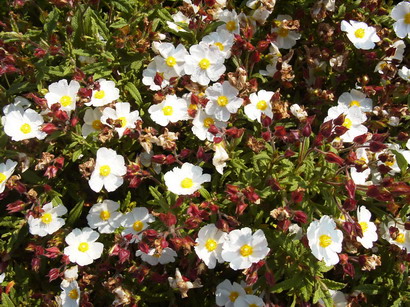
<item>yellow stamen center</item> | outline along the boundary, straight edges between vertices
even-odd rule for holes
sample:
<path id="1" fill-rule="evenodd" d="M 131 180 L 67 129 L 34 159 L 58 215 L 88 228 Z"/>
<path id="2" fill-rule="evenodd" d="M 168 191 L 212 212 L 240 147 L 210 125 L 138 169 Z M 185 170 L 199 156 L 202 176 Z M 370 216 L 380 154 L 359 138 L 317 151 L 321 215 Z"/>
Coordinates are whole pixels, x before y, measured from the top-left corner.
<path id="1" fill-rule="evenodd" d="M 203 123 L 205 128 L 209 128 L 210 126 L 214 124 L 214 120 L 211 118 L 209 117 L 204 119 L 204 123 Z"/>
<path id="2" fill-rule="evenodd" d="M 395 241 L 401 244 L 405 243 L 405 237 L 404 233 L 399 233 L 396 238 Z"/>
<path id="3" fill-rule="evenodd" d="M 232 20 L 232 21 L 227 22 L 226 25 L 226 29 L 231 32 L 235 30 L 236 28 L 236 22 Z"/>
<path id="4" fill-rule="evenodd" d="M 368 229 L 368 223 L 366 222 L 359 222 L 360 225 L 363 233 L 365 233 Z"/>
<path id="5" fill-rule="evenodd" d="M 0 173 L 0 184 L 4 182 L 5 181 L 7 177 L 2 173 Z"/>
<path id="6" fill-rule="evenodd" d="M 349 118 L 345 118 L 345 119 L 342 125 L 347 128 L 350 129 L 352 126 L 352 122 Z"/>
<path id="7" fill-rule="evenodd" d="M 94 98 L 99 99 L 103 99 L 105 97 L 105 93 L 104 90 L 100 90 L 98 91 L 94 94 Z"/>
<path id="8" fill-rule="evenodd" d="M 42 223 L 47 224 L 51 223 L 52 221 L 52 214 L 50 213 L 44 213 L 41 217 L 41 219 Z"/>
<path id="9" fill-rule="evenodd" d="M 204 58 L 199 62 L 199 67 L 204 70 L 208 69 L 210 65 L 210 61 L 208 59 Z"/>
<path id="10" fill-rule="evenodd" d="M 20 131 L 25 134 L 27 134 L 31 132 L 32 130 L 31 126 L 28 124 L 27 123 L 23 124 L 20 128 Z"/>
<path id="11" fill-rule="evenodd" d="M 100 213 L 100 217 L 103 221 L 107 221 L 109 219 L 111 215 L 109 211 L 107 210 L 102 210 Z"/>
<path id="12" fill-rule="evenodd" d="M 188 108 L 190 110 L 197 110 L 198 108 L 197 104 L 190 104 Z"/>
<path id="13" fill-rule="evenodd" d="M 360 102 L 356 100 L 352 100 L 349 105 L 350 107 L 355 106 L 361 107 L 360 106 Z"/>
<path id="14" fill-rule="evenodd" d="M 83 242 L 79 244 L 78 249 L 81 252 L 85 252 L 89 250 L 89 244 L 87 242 Z"/>
<path id="15" fill-rule="evenodd" d="M 248 306 L 250 307 L 257 307 L 259 306 L 253 303 Z"/>
<path id="16" fill-rule="evenodd" d="M 357 37 L 355 38 L 360 38 L 360 39 L 364 37 L 365 35 L 365 30 L 362 28 L 357 29 L 354 33 L 354 35 Z"/>
<path id="17" fill-rule="evenodd" d="M 173 107 L 171 106 L 166 106 L 162 108 L 163 114 L 166 116 L 171 116 L 173 113 Z"/>
<path id="18" fill-rule="evenodd" d="M 247 294 L 251 295 L 253 292 L 252 287 L 248 286 L 246 287 L 244 287 L 244 289 L 246 293 Z"/>
<path id="19" fill-rule="evenodd" d="M 225 96 L 220 96 L 217 98 L 217 102 L 219 106 L 226 106 L 228 103 L 228 98 Z"/>
<path id="20" fill-rule="evenodd" d="M 124 128 L 125 127 L 127 123 L 127 119 L 125 117 L 121 117 L 117 119 L 121 121 L 121 127 Z"/>
<path id="21" fill-rule="evenodd" d="M 174 57 L 170 56 L 168 58 L 167 56 L 166 63 L 169 67 L 172 67 L 176 65 L 176 59 Z"/>
<path id="22" fill-rule="evenodd" d="M 230 293 L 229 298 L 231 302 L 235 302 L 239 295 L 239 293 L 235 291 L 234 291 Z"/>
<path id="23" fill-rule="evenodd" d="M 182 188 L 183 188 L 187 189 L 192 187 L 193 185 L 193 180 L 190 178 L 186 178 L 182 180 L 180 184 Z"/>
<path id="24" fill-rule="evenodd" d="M 79 298 L 79 294 L 77 289 L 72 289 L 68 294 L 69 298 L 74 299 L 72 300 L 77 300 Z"/>
<path id="25" fill-rule="evenodd" d="M 110 166 L 106 165 L 104 165 L 100 167 L 100 171 L 99 171 L 101 176 L 105 177 L 109 175 L 111 172 Z"/>
<path id="26" fill-rule="evenodd" d="M 100 120 L 94 120 L 92 123 L 92 127 L 96 130 L 102 130 L 103 126 L 103 125 Z"/>
<path id="27" fill-rule="evenodd" d="M 280 27 L 282 24 L 283 23 L 279 20 L 274 20 L 273 23 L 274 23 L 276 27 Z"/>
<path id="28" fill-rule="evenodd" d="M 263 111 L 264 110 L 268 107 L 268 105 L 266 101 L 265 100 L 261 100 L 256 104 L 256 108 Z"/>
<path id="29" fill-rule="evenodd" d="M 214 251 L 217 247 L 217 243 L 216 241 L 212 239 L 208 239 L 205 244 L 206 250 L 207 248 L 208 252 L 210 252 Z"/>
<path id="30" fill-rule="evenodd" d="M 279 28 L 277 32 L 278 36 L 283 37 L 287 37 L 289 33 L 289 30 L 288 30 L 284 28 Z"/>
<path id="31" fill-rule="evenodd" d="M 144 223 L 138 220 L 139 221 L 134 222 L 133 227 L 133 228 L 136 232 L 140 232 L 143 228 L 144 227 Z"/>
<path id="32" fill-rule="evenodd" d="M 245 257 L 249 256 L 253 254 L 253 248 L 249 245 L 246 244 L 244 245 L 240 248 L 240 254 L 244 257 Z"/>
<path id="33" fill-rule="evenodd" d="M 218 47 L 220 51 L 224 51 L 224 45 L 222 43 L 218 42 L 214 43 L 214 45 Z"/>
<path id="34" fill-rule="evenodd" d="M 391 159 L 392 160 L 387 160 L 385 163 L 385 165 L 390 166 L 388 167 L 392 167 L 395 163 L 395 160 L 392 156 Z"/>
<path id="35" fill-rule="evenodd" d="M 319 245 L 324 248 L 325 248 L 332 244 L 332 240 L 330 236 L 326 235 L 321 235 L 319 238 Z"/>
<path id="36" fill-rule="evenodd" d="M 405 14 L 404 18 L 404 22 L 407 24 L 410 24 L 410 13 L 406 13 L 408 14 Z"/>
<path id="37" fill-rule="evenodd" d="M 72 98 L 69 96 L 64 95 L 64 96 L 61 97 L 60 102 L 62 106 L 66 107 L 70 105 L 71 105 L 72 101 Z"/>

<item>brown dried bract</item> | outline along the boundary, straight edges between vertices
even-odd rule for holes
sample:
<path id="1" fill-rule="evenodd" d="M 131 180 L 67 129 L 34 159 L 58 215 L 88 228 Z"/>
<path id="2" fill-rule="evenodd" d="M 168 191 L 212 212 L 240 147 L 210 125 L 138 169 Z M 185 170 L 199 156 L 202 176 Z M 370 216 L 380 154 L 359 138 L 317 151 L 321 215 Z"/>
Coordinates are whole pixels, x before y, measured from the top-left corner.
<path id="1" fill-rule="evenodd" d="M 91 159 L 79 165 L 79 170 L 82 176 L 83 177 L 87 179 L 89 178 L 94 169 L 95 165 L 95 161 L 93 158 L 89 158 Z"/>
<path id="2" fill-rule="evenodd" d="M 43 152 L 42 155 L 42 156 L 39 160 L 38 158 L 38 162 L 35 167 L 35 170 L 44 170 L 48 165 L 52 163 L 52 162 L 55 157 L 53 154 L 47 152 Z"/>

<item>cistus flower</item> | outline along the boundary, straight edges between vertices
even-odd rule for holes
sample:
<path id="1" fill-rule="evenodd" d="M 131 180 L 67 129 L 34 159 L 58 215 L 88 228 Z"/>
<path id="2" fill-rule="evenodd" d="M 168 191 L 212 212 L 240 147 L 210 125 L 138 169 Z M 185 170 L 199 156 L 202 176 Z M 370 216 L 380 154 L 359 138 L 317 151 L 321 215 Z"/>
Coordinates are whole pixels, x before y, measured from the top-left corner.
<path id="1" fill-rule="evenodd" d="M 408 67 L 404 66 L 402 68 L 398 70 L 398 75 L 404 80 L 408 82 L 410 82 L 410 69 Z"/>
<path id="2" fill-rule="evenodd" d="M 218 306 L 233 307 L 235 302 L 239 297 L 243 297 L 247 295 L 243 287 L 239 284 L 235 282 L 231 283 L 228 279 L 225 279 L 224 281 L 217 285 L 216 292 L 215 290 L 216 299 L 216 303 Z"/>
<path id="3" fill-rule="evenodd" d="M 99 238 L 98 232 L 94 231 L 91 228 L 87 227 L 82 229 L 75 228 L 69 233 L 65 239 L 65 242 L 69 245 L 64 248 L 64 254 L 68 256 L 70 261 L 77 264 L 82 266 L 91 264 L 95 260 L 101 257 L 103 250 L 104 244 L 95 241 Z"/>
<path id="4" fill-rule="evenodd" d="M 238 16 L 235 10 L 230 11 L 228 10 L 224 10 L 219 13 L 219 15 L 218 13 L 217 20 L 225 22 L 225 24 L 218 27 L 217 30 L 218 31 L 222 30 L 226 30 L 233 34 L 238 34 L 240 33 L 239 20 Z"/>
<path id="5" fill-rule="evenodd" d="M 410 250 L 410 231 L 405 228 L 403 221 L 399 219 L 394 219 L 396 220 L 391 220 L 386 224 L 382 225 L 384 226 L 384 231 L 383 238 L 389 242 L 390 244 L 394 244 L 402 249 L 406 249 L 408 253 Z M 395 228 L 396 230 L 393 234 L 389 232 L 391 228 Z"/>
<path id="6" fill-rule="evenodd" d="M 399 3 L 392 9 L 390 16 L 396 21 L 393 25 L 393 28 L 396 34 L 399 38 L 405 38 L 407 35 L 410 39 L 410 3 L 405 1 L 403 1 Z"/>
<path id="7" fill-rule="evenodd" d="M 115 191 L 119 187 L 123 184 L 123 177 L 126 173 L 126 168 L 124 158 L 120 155 L 117 154 L 114 150 L 103 147 L 97 151 L 95 168 L 90 178 L 89 183 L 91 189 L 96 192 L 100 192 L 103 187 L 109 192 Z"/>
<path id="8" fill-rule="evenodd" d="M 60 286 L 63 291 L 60 293 L 61 305 L 63 307 L 77 307 L 79 306 L 80 298 L 80 294 L 81 292 L 79 287 L 77 281 L 68 281 L 64 279 L 61 284 Z"/>
<path id="9" fill-rule="evenodd" d="M 145 207 L 140 207 L 132 209 L 133 210 L 124 215 L 121 224 L 125 228 L 122 232 L 123 236 L 133 235 L 130 241 L 131 243 L 135 242 L 139 242 L 141 239 L 141 232 L 146 229 L 150 223 L 154 222 L 155 218 L 151 215 Z"/>
<path id="10" fill-rule="evenodd" d="M 278 15 L 274 22 L 275 22 L 276 27 L 272 28 L 272 32 L 277 34 L 277 37 L 275 42 L 276 46 L 280 49 L 288 49 L 292 48 L 301 37 L 301 34 L 300 34 L 295 31 L 289 30 L 284 27 L 283 26 L 283 22 L 290 21 L 292 21 L 292 17 L 288 15 Z"/>
<path id="11" fill-rule="evenodd" d="M 338 253 L 340 253 L 342 249 L 343 234 L 341 230 L 336 229 L 336 224 L 332 218 L 324 214 L 319 221 L 313 221 L 309 226 L 307 230 L 307 236 L 310 247 L 314 256 L 319 260 L 324 260 L 326 266 L 336 265 L 339 261 Z"/>
<path id="12" fill-rule="evenodd" d="M 372 49 L 375 47 L 375 43 L 379 42 L 381 40 L 378 36 L 374 27 L 370 27 L 365 23 L 352 20 L 348 21 L 343 20 L 341 24 L 341 31 L 347 32 L 347 36 L 356 48 L 366 50 Z"/>
<path id="13" fill-rule="evenodd" d="M 251 229 L 247 227 L 235 230 L 234 230 L 229 233 L 227 239 L 223 244 L 222 249 L 222 258 L 229 263 L 230 267 L 235 270 L 246 269 L 250 267 L 252 263 L 256 263 L 260 260 L 266 257 L 270 250 L 265 236 L 262 230 L 257 230 L 253 235 Z"/>
<path id="14" fill-rule="evenodd" d="M 188 54 L 188 53 L 184 46 L 180 44 L 176 47 L 170 43 L 161 43 L 156 46 L 156 48 L 160 54 L 160 56 L 155 58 L 158 71 L 164 75 L 164 78 L 168 80 L 173 77 L 179 77 L 184 74 L 184 70 L 185 58 Z"/>
<path id="15" fill-rule="evenodd" d="M 275 92 L 269 91 L 261 90 L 257 93 L 252 93 L 249 97 L 251 103 L 245 106 L 244 110 L 249 119 L 256 120 L 261 124 L 261 115 L 264 114 L 270 118 L 273 118 L 271 99 L 274 93 Z"/>
<path id="16" fill-rule="evenodd" d="M 213 32 L 203 37 L 201 42 L 205 43 L 209 45 L 213 45 L 218 47 L 221 53 L 225 59 L 227 59 L 231 57 L 231 49 L 234 43 L 234 35 L 228 31 L 224 29 L 222 29 L 215 32 Z"/>
<path id="17" fill-rule="evenodd" d="M 372 222 L 370 222 L 371 216 L 371 215 L 370 211 L 365 208 L 364 206 L 360 206 L 357 210 L 357 220 L 361 227 L 363 236 L 362 237 L 358 236 L 356 238 L 358 242 L 362 244 L 363 247 L 368 248 L 372 248 L 373 246 L 373 242 L 377 241 L 378 238 L 376 225 Z"/>
<path id="18" fill-rule="evenodd" d="M 150 265 L 165 264 L 174 262 L 176 257 L 177 257 L 177 253 L 172 249 L 168 247 L 166 247 L 159 252 L 155 249 L 150 249 L 148 253 L 145 253 L 140 250 L 136 250 L 136 256 L 138 257 L 140 256 L 142 260 L 150 264 Z"/>
<path id="19" fill-rule="evenodd" d="M 251 306 L 252 307 L 262 307 L 266 306 L 265 303 L 262 298 L 259 297 L 255 295 L 251 295 L 247 294 L 247 295 L 238 297 L 234 304 L 234 307 L 247 307 Z"/>
<path id="20" fill-rule="evenodd" d="M 163 101 L 159 104 L 151 105 L 148 110 L 150 114 L 152 120 L 156 123 L 162 126 L 167 126 L 170 122 L 173 123 L 177 122 L 180 120 L 184 120 L 188 119 L 187 106 L 185 100 L 181 98 L 179 98 L 175 95 L 167 95 Z"/>
<path id="21" fill-rule="evenodd" d="M 212 161 L 212 163 L 219 174 L 220 173 L 222 176 L 224 167 L 226 167 L 226 161 L 229 160 L 229 156 L 225 149 L 225 145 L 224 142 L 220 142 L 222 143 L 215 144 L 214 147 L 215 152 Z"/>
<path id="22" fill-rule="evenodd" d="M 5 188 L 7 181 L 13 173 L 17 164 L 18 163 L 7 158 L 6 163 L 1 163 L 0 166 L 0 193 L 4 193 L 2 192 L 6 189 Z"/>
<path id="23" fill-rule="evenodd" d="M 98 131 L 102 131 L 103 125 L 101 121 L 102 113 L 98 108 L 94 108 L 96 109 L 88 109 L 85 111 L 84 118 L 84 123 L 82 127 L 82 136 L 87 137 L 90 133 Z"/>
<path id="24" fill-rule="evenodd" d="M 115 109 L 108 107 L 104 108 L 103 113 L 101 118 L 101 122 L 107 126 L 114 127 L 118 134 L 121 139 L 126 129 L 132 129 L 136 127 L 135 121 L 140 120 L 139 111 L 136 110 L 131 112 L 131 105 L 127 102 L 123 102 L 121 103 L 119 102 L 115 104 Z"/>
<path id="25" fill-rule="evenodd" d="M 52 202 L 45 204 L 42 208 L 43 212 L 39 218 L 34 218 L 33 216 L 29 216 L 28 221 L 29 228 L 29 232 L 33 235 L 38 235 L 42 237 L 55 232 L 59 229 L 65 224 L 65 220 L 59 217 L 67 213 L 67 209 L 64 205 L 60 204 L 54 208 Z"/>
<path id="26" fill-rule="evenodd" d="M 104 200 L 103 202 L 94 204 L 91 208 L 87 217 L 88 225 L 93 229 L 98 228 L 99 233 L 113 233 L 117 228 L 121 226 L 122 217 L 122 213 L 117 211 L 120 206 L 118 203 L 111 200 Z"/>
<path id="27" fill-rule="evenodd" d="M 206 139 L 210 141 L 213 141 L 215 136 L 219 136 L 220 134 L 221 133 L 216 134 L 216 135 L 210 132 L 209 129 L 212 125 L 219 129 L 226 128 L 228 123 L 217 120 L 213 115 L 208 115 L 201 109 L 200 108 L 197 112 L 195 117 L 193 121 L 192 131 L 200 140 L 204 140 Z"/>
<path id="28" fill-rule="evenodd" d="M 338 104 L 345 105 L 343 106 L 350 107 L 355 106 L 359 107 L 361 111 L 366 112 L 371 112 L 373 108 L 372 105 L 372 101 L 370 98 L 366 98 L 366 95 L 358 90 L 353 89 L 349 92 L 345 92 L 340 96 L 338 100 Z"/>
<path id="29" fill-rule="evenodd" d="M 198 233 L 198 237 L 195 242 L 196 242 L 196 246 L 194 248 L 197 255 L 206 264 L 209 269 L 215 268 L 217 262 L 221 263 L 224 262 L 221 255 L 222 250 L 222 246 L 225 241 L 227 237 L 227 233 L 220 230 L 213 224 L 209 224 L 201 228 Z"/>
<path id="30" fill-rule="evenodd" d="M 118 99 L 119 97 L 119 89 L 115 87 L 115 83 L 112 81 L 107 80 L 103 79 L 100 79 L 96 81 L 99 85 L 99 89 L 97 90 L 93 90 L 91 98 L 91 100 L 87 103 L 84 105 L 97 107 L 106 105 Z"/>
<path id="31" fill-rule="evenodd" d="M 179 32 L 187 32 L 186 30 L 176 24 L 176 23 L 180 23 L 188 25 L 190 21 L 190 19 L 181 12 L 180 11 L 175 14 L 172 15 L 173 21 L 175 22 L 166 21 L 168 27 L 174 31 Z"/>
<path id="32" fill-rule="evenodd" d="M 167 87 L 169 84 L 169 80 L 166 79 L 163 73 L 159 71 L 160 64 L 159 64 L 162 60 L 162 56 L 156 56 L 148 65 L 146 69 L 144 69 L 142 74 L 143 76 L 142 83 L 147 86 L 149 86 L 149 89 L 153 91 L 157 91 Z"/>
<path id="33" fill-rule="evenodd" d="M 57 82 L 50 84 L 48 88 L 48 92 L 45 96 L 49 109 L 54 104 L 58 103 L 61 105 L 60 109 L 69 113 L 76 109 L 77 94 L 80 88 L 80 84 L 75 80 L 71 80 L 69 84 L 66 79 L 64 79 Z"/>
<path id="34" fill-rule="evenodd" d="M 168 189 L 175 194 L 180 195 L 191 195 L 199 189 L 203 183 L 211 181 L 211 175 L 207 174 L 203 174 L 203 169 L 190 163 L 184 163 L 180 168 L 176 167 L 170 171 L 167 172 L 164 176 L 165 183 Z"/>

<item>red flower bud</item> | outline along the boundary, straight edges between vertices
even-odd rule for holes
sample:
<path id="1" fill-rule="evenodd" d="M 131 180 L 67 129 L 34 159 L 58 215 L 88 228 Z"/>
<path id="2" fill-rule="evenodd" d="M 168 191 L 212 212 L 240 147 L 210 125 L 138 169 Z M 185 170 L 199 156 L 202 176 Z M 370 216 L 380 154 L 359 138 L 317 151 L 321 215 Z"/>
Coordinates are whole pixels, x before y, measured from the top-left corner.
<path id="1" fill-rule="evenodd" d="M 248 187 L 244 189 L 243 188 L 242 192 L 247 199 L 252 203 L 256 203 L 260 198 L 258 194 L 256 193 L 254 188 L 252 187 Z"/>
<path id="2" fill-rule="evenodd" d="M 52 123 L 47 123 L 43 125 L 41 129 L 44 132 L 48 134 L 52 134 L 54 132 L 58 130 L 58 128 Z"/>
<path id="3" fill-rule="evenodd" d="M 334 163 L 339 165 L 342 166 L 345 164 L 344 159 L 343 159 L 339 156 L 332 152 L 328 152 L 327 154 L 326 152 L 326 158 L 325 156 L 326 161 L 331 162 L 329 163 Z"/>
<path id="4" fill-rule="evenodd" d="M 288 230 L 291 225 L 291 221 L 287 219 L 279 221 L 278 222 L 278 228 L 284 231 L 285 233 Z"/>
<path id="5" fill-rule="evenodd" d="M 170 154 L 166 156 L 164 163 L 168 165 L 172 164 L 176 162 L 176 158 L 172 155 Z"/>
<path id="6" fill-rule="evenodd" d="M 294 211 L 294 215 L 293 220 L 298 223 L 304 224 L 308 222 L 307 221 L 308 218 L 306 213 L 302 211 Z"/>
<path id="7" fill-rule="evenodd" d="M 370 151 L 374 152 L 375 153 L 379 152 L 387 148 L 387 145 L 386 145 L 382 143 L 377 141 L 374 141 L 370 143 L 369 147 Z"/>
<path id="8" fill-rule="evenodd" d="M 286 130 L 284 126 L 278 126 L 274 127 L 275 130 L 274 135 L 278 137 L 282 137 L 286 136 Z"/>
<path id="9" fill-rule="evenodd" d="M 60 276 L 60 272 L 59 268 L 55 268 L 51 269 L 47 275 L 49 278 L 49 282 L 50 282 L 56 279 Z"/>
<path id="10" fill-rule="evenodd" d="M 238 204 L 237 202 L 236 209 L 235 213 L 238 215 L 242 215 L 245 209 L 247 208 L 248 204 L 247 204 L 243 202 L 239 202 Z"/>
<path id="11" fill-rule="evenodd" d="M 214 135 L 218 134 L 219 133 L 219 129 L 214 125 L 212 125 L 208 128 L 208 132 L 209 132 Z"/>
<path id="12" fill-rule="evenodd" d="M 10 213 L 16 213 L 21 211 L 25 208 L 26 204 L 22 201 L 21 200 L 17 200 L 17 201 L 10 203 L 6 205 L 6 210 Z"/>
<path id="13" fill-rule="evenodd" d="M 263 126 L 263 127 L 267 127 L 271 126 L 272 122 L 272 119 L 270 117 L 263 115 L 262 116 L 261 122 Z"/>
<path id="14" fill-rule="evenodd" d="M 332 121 L 328 121 L 324 123 L 323 123 L 320 128 L 320 132 L 323 136 L 323 137 L 327 138 L 331 135 L 332 131 Z"/>
<path id="15" fill-rule="evenodd" d="M 145 253 L 148 254 L 150 249 L 148 245 L 145 242 L 141 241 L 140 241 L 138 245 L 139 250 L 140 250 Z"/>
<path id="16" fill-rule="evenodd" d="M 122 264 L 128 260 L 130 256 L 130 251 L 127 249 L 120 248 L 118 253 L 119 259 L 119 263 Z"/>
<path id="17" fill-rule="evenodd" d="M 192 150 L 188 149 L 183 149 L 179 155 L 180 160 L 181 159 L 184 159 L 188 157 L 192 152 Z"/>
<path id="18" fill-rule="evenodd" d="M 161 86 L 164 79 L 163 76 L 163 74 L 157 72 L 154 78 L 154 81 L 155 85 L 160 86 Z"/>
<path id="19" fill-rule="evenodd" d="M 214 137 L 213 141 L 216 145 L 217 144 L 223 141 L 224 140 L 220 137 Z"/>
<path id="20" fill-rule="evenodd" d="M 258 63 L 260 60 L 260 52 L 256 50 L 251 54 L 251 55 L 250 59 L 252 63 Z"/>
<path id="21" fill-rule="evenodd" d="M 225 131 L 226 135 L 227 135 L 234 138 L 238 138 L 242 136 L 244 132 L 244 128 L 239 129 L 235 127 L 231 127 L 233 128 L 228 129 Z"/>
<path id="22" fill-rule="evenodd" d="M 351 211 L 356 210 L 357 206 L 357 201 L 353 199 L 346 199 L 343 204 L 343 208 L 348 211 Z"/>
<path id="23" fill-rule="evenodd" d="M 346 182 L 345 187 L 347 190 L 349 198 L 354 199 L 355 197 L 356 186 L 353 180 L 351 179 L 350 179 Z"/>
<path id="24" fill-rule="evenodd" d="M 357 136 L 353 139 L 353 143 L 354 142 L 358 144 L 364 144 L 368 139 L 368 135 L 366 134 L 362 134 L 362 135 Z"/>
<path id="25" fill-rule="evenodd" d="M 227 221 L 222 219 L 218 219 L 216 223 L 216 227 L 221 230 L 228 233 L 230 230 L 230 229 L 229 225 Z"/>
<path id="26" fill-rule="evenodd" d="M 346 133 L 349 129 L 344 126 L 339 126 L 335 127 L 334 131 L 336 136 L 341 136 Z"/>
<path id="27" fill-rule="evenodd" d="M 257 43 L 257 49 L 259 52 L 263 52 L 270 46 L 270 42 L 268 41 L 262 40 Z"/>
<path id="28" fill-rule="evenodd" d="M 305 137 L 309 137 L 311 135 L 312 131 L 311 125 L 309 123 L 305 125 L 302 130 L 302 135 Z"/>
<path id="29" fill-rule="evenodd" d="M 166 158 L 167 157 L 163 154 L 157 154 L 159 155 L 155 155 L 151 157 L 151 162 L 153 162 L 159 164 L 163 164 L 165 162 Z"/>
<path id="30" fill-rule="evenodd" d="M 271 140 L 272 136 L 270 131 L 266 131 L 262 132 L 262 138 L 267 142 L 269 142 Z"/>
<path id="31" fill-rule="evenodd" d="M 272 190 L 277 191 L 281 190 L 282 188 L 279 183 L 276 179 L 271 178 L 271 179 L 268 180 L 267 183 L 272 189 Z"/>
<path id="32" fill-rule="evenodd" d="M 295 155 L 295 152 L 292 150 L 288 148 L 285 152 L 284 155 L 287 159 L 288 158 L 291 157 Z"/>
<path id="33" fill-rule="evenodd" d="M 34 52 L 34 56 L 38 58 L 42 58 L 46 55 L 46 51 L 44 49 L 40 48 L 36 48 Z"/>
<path id="34" fill-rule="evenodd" d="M 160 213 L 159 217 L 162 222 L 168 227 L 175 225 L 177 223 L 177 219 L 175 215 L 169 212 L 167 213 Z"/>
<path id="35" fill-rule="evenodd" d="M 78 124 L 80 120 L 77 116 L 73 116 L 71 120 L 70 119 L 70 124 L 73 128 L 74 127 Z"/>

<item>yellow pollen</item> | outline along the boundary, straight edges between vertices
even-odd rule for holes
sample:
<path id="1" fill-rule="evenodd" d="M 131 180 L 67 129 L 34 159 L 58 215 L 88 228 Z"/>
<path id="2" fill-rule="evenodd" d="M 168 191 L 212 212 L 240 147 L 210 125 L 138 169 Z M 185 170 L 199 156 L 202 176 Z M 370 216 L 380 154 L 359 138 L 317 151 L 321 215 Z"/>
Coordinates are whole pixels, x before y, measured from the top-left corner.
<path id="1" fill-rule="evenodd" d="M 205 244 L 206 250 L 207 248 L 208 252 L 210 252 L 214 251 L 217 247 L 217 243 L 216 241 L 212 239 L 208 239 Z"/>
<path id="2" fill-rule="evenodd" d="M 121 117 L 117 119 L 121 121 L 121 127 L 124 128 L 125 127 L 127 123 L 127 119 L 125 117 Z"/>
<path id="3" fill-rule="evenodd" d="M 47 224 L 51 223 L 52 221 L 52 214 L 50 213 L 44 213 L 41 217 L 41 219 L 42 223 Z"/>
<path id="4" fill-rule="evenodd" d="M 192 187 L 193 185 L 193 180 L 190 178 L 186 178 L 182 180 L 180 184 L 182 188 L 183 188 L 187 189 Z"/>
<path id="5" fill-rule="evenodd" d="M 23 124 L 20 128 L 20 131 L 25 134 L 27 134 L 31 132 L 32 130 L 31 126 L 28 124 L 27 123 Z"/>
<path id="6" fill-rule="evenodd" d="M 248 306 L 250 307 L 257 307 L 259 306 L 253 303 Z"/>
<path id="7" fill-rule="evenodd" d="M 94 120 L 92 123 L 92 127 L 96 130 L 102 130 L 103 125 L 100 120 Z"/>
<path id="8" fill-rule="evenodd" d="M 176 59 L 174 57 L 170 56 L 168 58 L 167 56 L 166 63 L 169 67 L 172 67 L 176 65 Z"/>
<path id="9" fill-rule="evenodd" d="M 154 253 L 153 256 L 153 257 L 158 258 L 162 257 L 160 256 L 162 255 L 158 253 Z"/>
<path id="10" fill-rule="evenodd" d="M 0 173 L 0 184 L 4 182 L 6 179 L 7 178 L 6 175 L 5 175 L 2 173 Z"/>
<path id="11" fill-rule="evenodd" d="M 61 97 L 60 102 L 62 106 L 66 107 L 70 105 L 71 105 L 72 101 L 72 98 L 69 96 L 64 95 L 64 96 Z"/>
<path id="12" fill-rule="evenodd" d="M 247 294 L 251 295 L 253 292 L 252 287 L 248 286 L 249 287 L 244 287 L 244 289 L 246 293 Z"/>
<path id="13" fill-rule="evenodd" d="M 217 98 L 217 102 L 219 106 L 226 106 L 228 103 L 228 98 L 225 96 L 220 96 Z"/>
<path id="14" fill-rule="evenodd" d="M 410 13 L 406 13 L 408 14 L 405 14 L 404 18 L 404 22 L 407 24 L 410 24 Z"/>
<path id="15" fill-rule="evenodd" d="M 280 27 L 282 24 L 283 23 L 279 20 L 274 20 L 274 23 L 276 27 Z"/>
<path id="16" fill-rule="evenodd" d="M 321 235 L 319 238 L 319 245 L 324 248 L 325 248 L 332 244 L 332 240 L 330 236 L 326 235 Z"/>
<path id="17" fill-rule="evenodd" d="M 190 110 L 197 110 L 198 108 L 199 107 L 195 104 L 190 104 L 188 108 Z"/>
<path id="18" fill-rule="evenodd" d="M 249 245 L 246 244 L 244 245 L 240 248 L 240 253 L 243 257 L 247 257 L 253 254 L 253 248 Z"/>
<path id="19" fill-rule="evenodd" d="M 352 100 L 349 105 L 350 107 L 355 106 L 361 107 L 360 106 L 360 102 L 356 100 Z"/>
<path id="20" fill-rule="evenodd" d="M 385 166 L 386 165 L 390 167 L 392 167 L 395 163 L 395 159 L 392 157 L 391 156 L 392 160 L 389 160 L 385 162 Z"/>
<path id="21" fill-rule="evenodd" d="M 235 302 L 239 295 L 239 293 L 235 291 L 234 291 L 230 293 L 229 298 L 231 302 Z"/>
<path id="22" fill-rule="evenodd" d="M 260 110 L 264 111 L 268 106 L 267 102 L 265 100 L 261 100 L 256 104 L 256 108 Z"/>
<path id="23" fill-rule="evenodd" d="M 105 96 L 105 92 L 102 90 L 100 90 L 98 91 L 94 94 L 94 97 L 97 99 L 103 99 Z"/>
<path id="24" fill-rule="evenodd" d="M 362 38 L 365 36 L 365 30 L 362 28 L 357 29 L 354 33 L 354 34 L 356 37 L 361 39 Z"/>
<path id="25" fill-rule="evenodd" d="M 111 215 L 109 211 L 107 210 L 102 210 L 100 213 L 100 218 L 105 221 L 107 221 L 110 217 Z"/>
<path id="26" fill-rule="evenodd" d="M 399 233 L 396 238 L 395 241 L 402 244 L 405 243 L 405 237 L 404 233 Z"/>
<path id="27" fill-rule="evenodd" d="M 143 228 L 144 227 L 144 223 L 138 220 L 139 221 L 134 222 L 133 227 L 133 228 L 136 232 L 140 232 Z"/>
<path id="28" fill-rule="evenodd" d="M 347 128 L 350 129 L 352 126 L 352 122 L 349 118 L 345 118 L 345 119 L 342 125 Z"/>
<path id="29" fill-rule="evenodd" d="M 78 249 L 81 252 L 85 252 L 89 250 L 89 244 L 87 242 L 83 242 L 79 244 Z"/>
<path id="30" fill-rule="evenodd" d="M 105 177 L 109 175 L 111 172 L 110 166 L 106 165 L 102 165 L 104 166 L 101 166 L 99 171 L 101 176 Z"/>
<path id="31" fill-rule="evenodd" d="M 77 289 L 72 289 L 68 294 L 68 295 L 71 299 L 76 300 L 79 298 L 79 294 Z"/>
<path id="32" fill-rule="evenodd" d="M 210 126 L 214 124 L 214 120 L 211 118 L 209 117 L 204 119 L 204 123 L 203 123 L 205 128 L 209 128 Z"/>
<path id="33" fill-rule="evenodd" d="M 278 36 L 283 37 L 287 37 L 289 33 L 289 30 L 288 30 L 284 28 L 279 28 L 279 30 L 277 32 Z"/>
<path id="34" fill-rule="evenodd" d="M 200 64 L 198 64 L 200 68 L 204 70 L 208 69 L 210 65 L 210 61 L 208 59 L 204 58 L 198 63 Z"/>
<path id="35" fill-rule="evenodd" d="M 173 113 L 173 107 L 171 106 L 166 106 L 162 108 L 163 114 L 166 116 L 171 116 Z"/>
<path id="36" fill-rule="evenodd" d="M 222 43 L 218 42 L 214 43 L 214 45 L 218 47 L 220 51 L 224 51 L 224 45 Z"/>
<path id="37" fill-rule="evenodd" d="M 236 22 L 232 20 L 232 21 L 227 22 L 226 25 L 226 29 L 231 32 L 235 30 L 236 28 Z"/>
<path id="38" fill-rule="evenodd" d="M 368 230 L 368 223 L 366 222 L 359 222 L 360 225 L 362 230 L 363 234 Z"/>

